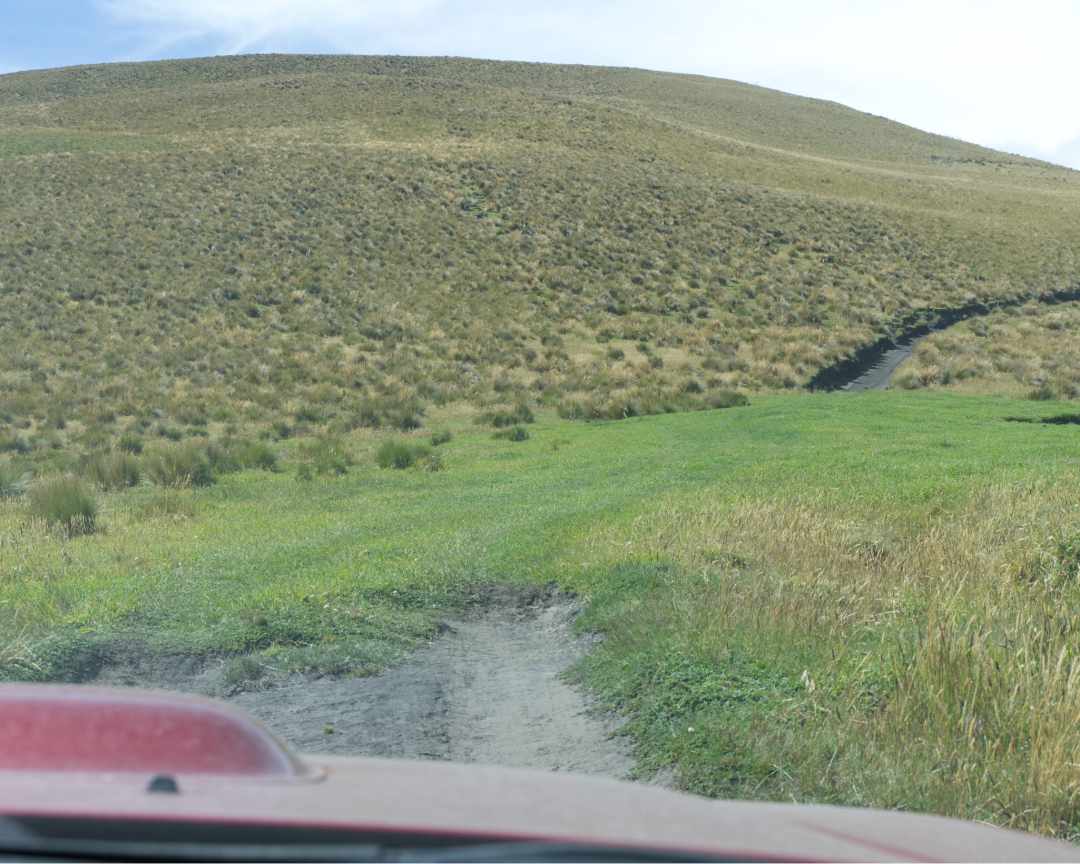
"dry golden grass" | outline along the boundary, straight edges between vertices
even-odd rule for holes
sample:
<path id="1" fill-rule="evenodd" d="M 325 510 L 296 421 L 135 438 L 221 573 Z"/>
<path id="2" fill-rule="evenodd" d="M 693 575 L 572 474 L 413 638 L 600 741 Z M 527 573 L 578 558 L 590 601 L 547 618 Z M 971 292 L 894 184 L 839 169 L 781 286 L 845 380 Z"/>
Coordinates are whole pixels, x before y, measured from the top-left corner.
<path id="1" fill-rule="evenodd" d="M 783 670 L 805 662 L 804 692 L 763 708 L 740 743 L 778 769 L 737 792 L 916 809 L 980 819 L 1045 833 L 1072 834 L 1080 801 L 1080 622 L 1069 611 L 1080 598 L 1080 518 L 1074 469 L 1060 483 L 986 487 L 958 512 L 916 519 L 899 511 L 865 512 L 836 496 L 813 495 L 801 500 L 672 500 L 632 525 L 595 536 L 591 553 L 601 560 L 676 561 L 681 568 L 661 597 L 648 599 L 633 618 L 636 631 L 616 639 L 655 639 L 656 632 L 669 632 L 688 655 L 709 657 L 720 669 L 730 664 L 733 650 L 749 652 L 760 663 Z M 709 759 L 701 757 L 688 773 L 690 783 L 704 784 Z"/>
<path id="2" fill-rule="evenodd" d="M 1037 398 L 1075 399 L 1080 395 L 1080 344 L 1075 335 L 1080 329 L 1080 303 L 1049 306 L 1029 304 L 1019 309 L 996 313 L 968 321 L 928 337 L 916 347 L 912 357 L 897 370 L 893 385 L 909 389 L 944 387 L 962 392 L 989 393 Z"/>
<path id="3" fill-rule="evenodd" d="M 450 401 L 480 405 L 512 395 L 552 406 L 585 396 L 649 411 L 704 406 L 717 389 L 793 389 L 913 308 L 1053 290 L 1073 279 L 1080 222 L 1080 174 L 928 134 L 850 109 L 731 82 L 627 70 L 405 58 L 264 56 L 91 67 L 0 76 L 0 336 L 12 360 L 0 363 L 0 449 L 29 448 L 32 458 L 66 469 L 65 456 L 106 447 L 127 432 L 199 437 L 210 427 L 268 434 L 281 422 L 341 434 L 363 421 L 388 426 Z M 606 361 L 611 346 L 641 342 L 663 366 L 636 356 L 613 372 Z M 321 420 L 297 424 L 295 412 L 313 406 Z"/>

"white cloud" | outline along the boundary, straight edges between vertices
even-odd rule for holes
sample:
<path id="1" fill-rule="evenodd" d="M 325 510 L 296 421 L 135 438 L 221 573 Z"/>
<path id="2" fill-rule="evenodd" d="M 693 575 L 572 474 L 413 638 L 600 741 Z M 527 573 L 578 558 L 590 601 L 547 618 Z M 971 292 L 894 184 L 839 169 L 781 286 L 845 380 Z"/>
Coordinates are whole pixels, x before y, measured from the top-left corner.
<path id="1" fill-rule="evenodd" d="M 179 31 L 188 39 L 205 39 L 213 41 L 222 53 L 237 53 L 248 50 L 271 48 L 284 42 L 309 41 L 339 46 L 343 50 L 365 34 L 403 27 L 444 5 L 443 0 L 331 0 L 207 0 L 99 0 L 99 4 L 115 18 L 125 23 L 141 25 L 152 31 Z"/>
<path id="2" fill-rule="evenodd" d="M 1080 79 L 1080 54 L 1072 44 L 1080 27 L 1080 6 L 1069 0 L 1046 0 L 1023 7 L 1005 0 L 914 0 L 891 4 L 854 0 L 664 0 L 340 0 L 98 0 L 116 20 L 142 28 L 148 38 L 198 41 L 221 53 L 261 50 L 319 50 L 363 53 L 444 54 L 633 66 L 717 75 L 831 99 L 923 128 L 1000 148 L 1048 158 L 1067 158 L 1080 168 L 1080 113 L 1073 111 L 1075 82 Z"/>

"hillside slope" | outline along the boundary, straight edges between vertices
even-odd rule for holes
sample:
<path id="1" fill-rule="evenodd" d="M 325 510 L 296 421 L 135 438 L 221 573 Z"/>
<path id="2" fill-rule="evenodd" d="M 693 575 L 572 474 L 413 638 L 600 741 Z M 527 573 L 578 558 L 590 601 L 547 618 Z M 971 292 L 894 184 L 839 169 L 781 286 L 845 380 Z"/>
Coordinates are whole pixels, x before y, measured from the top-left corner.
<path id="1" fill-rule="evenodd" d="M 0 77 L 0 430 L 0 448 L 93 449 L 133 426 L 175 436 L 224 427 L 414 425 L 430 403 L 490 404 L 528 398 L 564 406 L 564 412 L 611 416 L 698 405 L 731 388 L 794 388 L 913 308 L 1055 289 L 1076 281 L 1080 227 L 1080 173 L 935 136 L 836 105 L 727 81 L 629 70 L 441 59 L 266 56 L 72 68 Z"/>

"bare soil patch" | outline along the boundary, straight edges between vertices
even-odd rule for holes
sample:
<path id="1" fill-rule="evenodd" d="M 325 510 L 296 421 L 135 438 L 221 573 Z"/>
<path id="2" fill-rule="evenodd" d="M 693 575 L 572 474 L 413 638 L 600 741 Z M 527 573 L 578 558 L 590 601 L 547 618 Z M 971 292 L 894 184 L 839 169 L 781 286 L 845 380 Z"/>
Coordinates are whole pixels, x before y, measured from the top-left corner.
<path id="1" fill-rule="evenodd" d="M 400 758 L 447 760 L 574 772 L 628 778 L 634 766 L 626 741 L 614 735 L 619 721 L 597 710 L 580 689 L 567 681 L 565 673 L 587 651 L 592 638 L 576 635 L 571 628 L 579 607 L 572 598 L 552 592 L 504 590 L 479 611 L 443 625 L 439 637 L 398 666 L 367 678 L 291 676 L 225 698 L 255 717 L 298 751 Z M 103 669 L 94 683 L 157 687 L 222 696 L 225 662 L 130 657 L 123 664 Z"/>

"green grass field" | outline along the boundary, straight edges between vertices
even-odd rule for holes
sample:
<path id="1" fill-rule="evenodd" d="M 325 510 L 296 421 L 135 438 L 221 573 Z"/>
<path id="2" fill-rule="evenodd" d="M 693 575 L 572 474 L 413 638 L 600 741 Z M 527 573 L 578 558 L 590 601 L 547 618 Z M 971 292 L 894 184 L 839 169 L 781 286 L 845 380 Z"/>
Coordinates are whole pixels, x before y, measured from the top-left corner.
<path id="1" fill-rule="evenodd" d="M 274 669 L 376 671 L 431 635 L 439 618 L 483 597 L 492 583 L 556 581 L 589 603 L 580 625 L 607 635 L 579 672 L 590 687 L 625 713 L 644 771 L 670 765 L 683 788 L 715 795 L 826 801 L 933 810 L 1072 836 L 1077 830 L 1080 694 L 1076 608 L 1080 574 L 1080 440 L 1072 427 L 1008 422 L 1005 417 L 1059 414 L 1064 404 L 932 393 L 887 393 L 759 396 L 747 407 L 587 425 L 541 415 L 524 442 L 498 440 L 469 422 L 447 420 L 454 438 L 440 447 L 443 471 L 378 469 L 374 456 L 382 437 L 360 432 L 346 443 L 356 463 L 343 477 L 301 479 L 296 444 L 282 446 L 281 471 L 231 473 L 209 488 L 165 491 L 146 486 L 99 496 L 98 533 L 68 540 L 29 519 L 25 496 L 0 504 L 0 601 L 7 677 L 40 678 L 86 675 L 113 650 L 231 654 L 252 652 Z"/>

